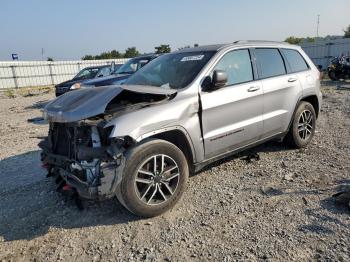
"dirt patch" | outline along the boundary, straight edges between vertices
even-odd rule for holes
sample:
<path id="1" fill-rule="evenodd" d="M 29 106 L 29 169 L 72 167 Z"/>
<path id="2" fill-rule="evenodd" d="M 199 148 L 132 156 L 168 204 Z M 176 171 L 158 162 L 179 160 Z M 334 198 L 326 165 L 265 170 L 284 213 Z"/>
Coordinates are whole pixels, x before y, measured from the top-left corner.
<path id="1" fill-rule="evenodd" d="M 282 143 L 271 142 L 230 158 L 217 162 L 198 174 L 191 177 L 183 199 L 172 211 L 156 218 L 144 220 L 130 214 L 115 199 L 101 203 L 85 202 L 85 210 L 79 211 L 72 200 L 55 192 L 55 183 L 46 177 L 40 165 L 37 143 L 47 132 L 47 125 L 39 121 L 27 121 L 41 116 L 40 110 L 54 95 L 48 94 L 28 97 L 4 98 L 0 99 L 0 142 L 1 146 L 0 157 L 0 261 L 130 261 L 198 261 L 275 260 L 290 261 L 329 260 L 350 261 L 350 215 L 348 209 L 335 204 L 331 196 L 339 185 L 350 183 L 350 91 L 345 88 L 339 89 L 335 86 L 327 86 L 323 88 L 324 102 L 315 137 L 308 149 L 292 150 Z M 258 152 L 260 160 L 247 161 L 246 156 Z"/>

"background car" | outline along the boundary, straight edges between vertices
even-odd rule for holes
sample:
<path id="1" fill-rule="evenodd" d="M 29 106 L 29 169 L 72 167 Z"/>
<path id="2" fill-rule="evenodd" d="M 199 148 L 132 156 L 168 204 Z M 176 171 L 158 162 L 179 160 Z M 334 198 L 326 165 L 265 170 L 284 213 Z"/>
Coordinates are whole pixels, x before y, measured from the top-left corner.
<path id="1" fill-rule="evenodd" d="M 136 57 L 131 59 L 126 63 L 120 67 L 115 69 L 110 76 L 94 79 L 83 81 L 80 87 L 91 87 L 104 86 L 111 85 L 122 84 L 133 74 L 152 60 L 158 57 L 160 55 L 158 54 L 147 54 L 149 55 L 144 55 Z"/>
<path id="2" fill-rule="evenodd" d="M 63 94 L 68 91 L 76 89 L 76 87 L 80 86 L 80 83 L 85 80 L 96 78 L 99 78 L 107 76 L 111 74 L 113 66 L 109 65 L 105 65 L 101 66 L 94 66 L 85 68 L 80 71 L 79 72 L 73 79 L 63 82 L 55 86 L 56 92 L 56 96 L 59 96 Z M 116 70 L 122 66 L 122 64 L 114 64 L 114 70 Z"/>

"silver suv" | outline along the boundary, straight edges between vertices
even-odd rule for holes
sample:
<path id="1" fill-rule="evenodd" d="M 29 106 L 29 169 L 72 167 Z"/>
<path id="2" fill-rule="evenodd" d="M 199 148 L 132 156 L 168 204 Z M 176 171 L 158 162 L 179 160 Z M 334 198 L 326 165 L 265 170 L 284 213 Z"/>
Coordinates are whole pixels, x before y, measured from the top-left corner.
<path id="1" fill-rule="evenodd" d="M 43 112 L 50 125 L 48 137 L 38 145 L 43 149 L 42 156 L 43 165 L 47 168 L 49 176 L 54 176 L 64 189 L 76 191 L 81 197 L 91 199 L 104 199 L 116 196 L 127 209 L 140 216 L 149 217 L 161 214 L 172 207 L 181 198 L 190 173 L 198 171 L 211 162 L 272 139 L 283 139 L 296 148 L 305 147 L 311 140 L 315 132 L 316 122 L 321 107 L 320 73 L 300 47 L 284 43 L 249 41 L 240 41 L 232 44 L 216 45 L 185 49 L 158 57 L 133 75 L 121 86 L 107 86 L 67 93 L 48 104 Z"/>

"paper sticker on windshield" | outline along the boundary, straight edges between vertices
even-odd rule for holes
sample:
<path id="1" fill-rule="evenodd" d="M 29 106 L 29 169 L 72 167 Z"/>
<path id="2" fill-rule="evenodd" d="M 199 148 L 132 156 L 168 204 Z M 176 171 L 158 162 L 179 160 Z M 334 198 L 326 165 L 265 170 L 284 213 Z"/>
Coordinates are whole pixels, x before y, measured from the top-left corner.
<path id="1" fill-rule="evenodd" d="M 195 61 L 202 60 L 204 57 L 204 55 L 199 55 L 195 56 L 190 56 L 184 57 L 179 61 L 183 62 L 190 61 Z"/>

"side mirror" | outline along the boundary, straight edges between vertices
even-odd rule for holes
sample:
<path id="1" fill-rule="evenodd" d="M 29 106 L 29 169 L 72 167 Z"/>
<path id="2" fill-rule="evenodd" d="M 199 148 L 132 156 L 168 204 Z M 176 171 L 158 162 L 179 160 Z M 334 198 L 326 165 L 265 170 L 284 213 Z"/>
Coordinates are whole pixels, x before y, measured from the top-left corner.
<path id="1" fill-rule="evenodd" d="M 222 70 L 216 70 L 213 72 L 213 76 L 212 83 L 215 88 L 219 88 L 225 86 L 228 81 L 228 76 L 226 72 Z"/>
<path id="2" fill-rule="evenodd" d="M 103 77 L 103 74 L 100 74 L 96 77 L 100 78 L 98 77 Z"/>
<path id="3" fill-rule="evenodd" d="M 208 76 L 203 80 L 202 85 L 202 90 L 204 91 L 208 91 L 208 92 L 216 90 L 226 85 L 227 81 L 228 81 L 228 77 L 226 72 L 222 70 L 214 70 L 212 78 L 209 76 Z"/>

